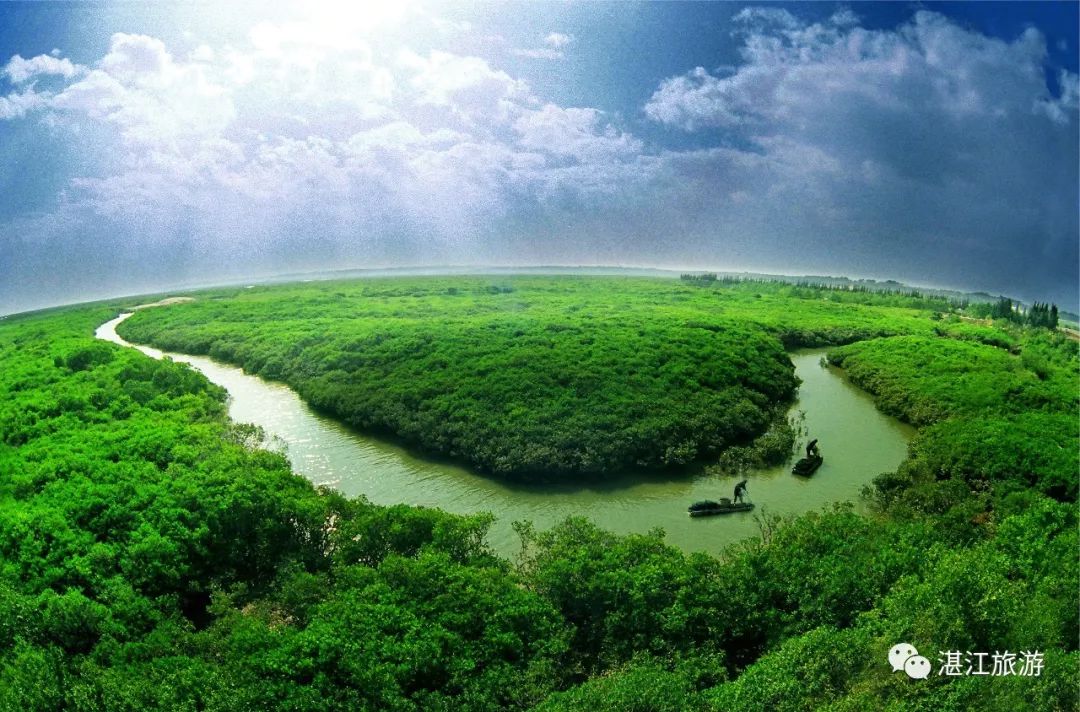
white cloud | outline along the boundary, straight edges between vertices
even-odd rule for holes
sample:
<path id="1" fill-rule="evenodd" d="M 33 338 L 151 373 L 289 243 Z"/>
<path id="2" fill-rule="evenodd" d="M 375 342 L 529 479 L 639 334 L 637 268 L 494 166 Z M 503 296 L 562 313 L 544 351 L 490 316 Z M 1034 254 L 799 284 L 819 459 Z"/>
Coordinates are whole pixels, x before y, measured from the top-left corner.
<path id="1" fill-rule="evenodd" d="M 564 57 L 564 49 L 573 44 L 575 40 L 574 36 L 558 32 L 552 32 L 542 38 L 543 47 L 523 48 L 516 48 L 511 50 L 511 54 L 516 56 L 537 59 L 557 60 Z"/>
<path id="2" fill-rule="evenodd" d="M 258 26 L 243 43 L 178 51 L 153 37 L 117 33 L 98 62 L 30 84 L 50 65 L 36 57 L 14 71 L 28 83 L 0 99 L 0 119 L 43 115 L 79 152 L 87 172 L 72 176 L 52 220 L 20 222 L 20 231 L 40 226 L 41 264 L 51 264 L 47 249 L 81 255 L 87 233 L 119 250 L 145 249 L 144 262 L 218 269 L 223 263 L 252 269 L 388 262 L 535 259 L 694 262 L 776 268 L 776 260 L 795 259 L 806 268 L 929 279 L 938 273 L 986 274 L 1006 285 L 1009 271 L 1034 279 L 1031 253 L 1065 264 L 1076 252 L 1077 76 L 1062 71 L 1053 91 L 1045 85 L 1045 41 L 1032 31 L 1010 43 L 988 38 L 925 12 L 895 30 L 866 31 L 843 9 L 823 23 L 804 24 L 784 9 L 740 12 L 736 35 L 743 61 L 723 70 L 700 67 L 661 82 L 643 109 L 658 134 L 690 132 L 691 148 L 666 150 L 637 138 L 616 113 L 551 103 L 526 82 L 481 56 L 437 50 L 416 52 L 381 41 L 377 32 L 319 28 L 309 22 Z M 536 45 L 552 59 L 575 40 L 554 32 Z M 926 269 L 904 275 L 913 251 L 925 256 Z"/>
<path id="3" fill-rule="evenodd" d="M 822 255 L 818 270 L 846 261 L 914 279 L 951 274 L 980 275 L 996 288 L 1033 278 L 1048 267 L 1029 258 L 1033 248 L 1075 262 L 1077 235 L 1077 76 L 1063 71 L 1057 97 L 1045 83 L 1045 40 L 1031 28 L 1010 43 L 962 28 L 940 15 L 923 11 L 895 30 L 865 30 L 841 15 L 821 24 L 804 24 L 786 11 L 768 7 L 740 12 L 743 63 L 729 72 L 715 73 L 700 67 L 662 82 L 643 109 L 648 119 L 684 132 L 716 127 L 744 151 L 703 151 L 666 158 L 670 184 L 680 186 L 671 202 L 684 205 L 709 182 L 739 195 L 738 205 L 715 204 L 717 221 L 776 244 L 781 235 L 794 236 L 810 256 Z M 914 254 L 926 260 L 925 274 L 909 274 Z"/>
<path id="4" fill-rule="evenodd" d="M 1070 117 L 1080 109 L 1080 76 L 1063 69 L 1058 72 L 1058 84 L 1060 88 L 1060 95 L 1056 98 L 1045 98 L 1039 102 L 1039 106 L 1051 119 L 1060 124 L 1069 125 Z"/>
<path id="5" fill-rule="evenodd" d="M 350 150 L 357 153 L 377 149 L 406 149 L 419 146 L 435 147 L 452 145 L 470 140 L 468 134 L 445 129 L 438 129 L 425 134 L 413 125 L 403 121 L 396 121 L 357 133 L 350 137 L 346 143 Z"/>
<path id="6" fill-rule="evenodd" d="M 545 44 L 556 49 L 562 49 L 573 43 L 575 39 L 574 36 L 558 32 L 550 32 L 544 39 Z"/>
<path id="7" fill-rule="evenodd" d="M 189 54 L 191 61 L 204 62 L 213 62 L 216 56 L 214 49 L 204 44 L 197 47 Z"/>
<path id="8" fill-rule="evenodd" d="M 1049 98 L 1042 68 L 1046 48 L 1041 34 L 1031 28 L 1011 44 L 965 30 L 934 13 L 920 12 L 897 32 L 838 28 L 834 23 L 801 25 L 787 10 L 747 8 L 736 16 L 755 28 L 746 38 L 743 52 L 746 62 L 730 75 L 716 75 L 700 67 L 662 83 L 644 109 L 653 120 L 687 129 L 748 123 L 795 122 L 806 111 L 811 116 L 822 113 L 818 106 L 865 102 L 885 111 L 911 110 L 917 106 L 956 117 L 1030 113 Z"/>
<path id="9" fill-rule="evenodd" d="M 99 70 L 92 70 L 83 79 L 70 85 L 54 97 L 50 103 L 52 108 L 83 113 L 91 118 L 105 118 L 122 103 L 127 92 L 120 82 L 106 72 Z"/>
<path id="10" fill-rule="evenodd" d="M 53 75 L 70 78 L 81 70 L 67 58 L 62 58 L 52 55 L 40 55 L 27 59 L 15 54 L 3 69 L 3 74 L 7 76 L 12 83 L 19 84 L 44 75 Z"/>
<path id="11" fill-rule="evenodd" d="M 262 239 L 288 245 L 299 214 L 319 220 L 324 250 L 340 250 L 393 232 L 408 240 L 451 242 L 483 232 L 516 209 L 531 210 L 555 194 L 561 201 L 613 190 L 629 181 L 618 166 L 632 162 L 643 145 L 596 109 L 543 105 L 527 84 L 479 57 L 442 51 L 377 53 L 367 39 L 344 33 L 319 34 L 311 24 L 257 25 L 246 47 L 197 45 L 184 56 L 177 56 L 156 37 L 117 33 L 105 56 L 50 95 L 26 93 L 0 99 L 0 118 L 47 110 L 72 132 L 91 126 L 115 131 L 115 143 L 101 142 L 101 173 L 73 177 L 66 193 L 69 207 L 92 211 L 118 229 L 126 223 L 134 240 L 174 245 L 176 231 L 202 235 L 230 234 L 231 248 Z"/>
<path id="12" fill-rule="evenodd" d="M 643 147 L 641 142 L 611 125 L 603 123 L 601 112 L 590 108 L 563 108 L 553 104 L 547 104 L 538 110 L 525 112 L 515 121 L 515 128 L 520 136 L 520 145 L 533 151 L 546 152 L 561 156 L 569 156 L 585 161 L 608 160 L 622 156 L 631 156 L 640 153 Z"/>
<path id="13" fill-rule="evenodd" d="M 700 66 L 684 75 L 665 80 L 644 107 L 646 115 L 655 121 L 678 126 L 691 131 L 703 126 L 719 126 L 740 124 L 766 111 L 786 70 L 767 66 L 745 68 L 729 76 L 717 77 Z"/>
<path id="14" fill-rule="evenodd" d="M 860 24 L 860 17 L 849 8 L 841 8 L 834 13 L 830 18 L 829 22 L 834 25 L 839 27 L 852 26 Z"/>
<path id="15" fill-rule="evenodd" d="M 99 62 L 100 68 L 106 73 L 124 83 L 138 83 L 151 82 L 162 78 L 174 69 L 171 55 L 167 51 L 164 44 L 161 40 L 143 35 L 134 35 L 122 33 L 112 35 L 109 52 Z"/>
<path id="16" fill-rule="evenodd" d="M 537 102 L 527 84 L 511 77 L 504 71 L 494 69 L 484 60 L 478 57 L 465 57 L 441 51 L 433 51 L 425 57 L 412 53 L 403 53 L 400 58 L 400 64 L 410 72 L 408 83 L 417 92 L 415 102 L 449 109 L 452 114 L 464 120 L 470 127 L 495 126 L 511 119 L 521 106 Z"/>
<path id="17" fill-rule="evenodd" d="M 48 97 L 30 90 L 19 93 L 12 93 L 5 97 L 0 97 L 0 120 L 18 118 L 30 112 L 48 106 Z"/>
<path id="18" fill-rule="evenodd" d="M 770 7 L 745 7 L 732 18 L 736 22 L 751 26 L 760 31 L 766 28 L 775 26 L 787 30 L 794 30 L 804 25 L 792 13 L 785 9 Z"/>

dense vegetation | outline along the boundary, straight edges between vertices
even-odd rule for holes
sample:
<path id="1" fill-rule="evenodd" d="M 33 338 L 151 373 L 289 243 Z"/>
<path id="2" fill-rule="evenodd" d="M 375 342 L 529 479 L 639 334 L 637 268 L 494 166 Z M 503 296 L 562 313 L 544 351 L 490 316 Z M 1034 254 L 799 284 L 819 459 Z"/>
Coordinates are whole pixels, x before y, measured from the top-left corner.
<path id="1" fill-rule="evenodd" d="M 1004 319 L 1015 323 L 1055 330 L 1059 324 L 1059 311 L 1057 305 L 1035 302 L 1028 309 L 1006 297 L 1001 297 L 997 302 L 972 305 L 970 312 L 972 316 L 990 317 L 996 319 Z"/>
<path id="2" fill-rule="evenodd" d="M 602 286 L 614 312 L 641 291 L 656 320 L 668 309 L 676 323 L 724 317 L 751 334 L 789 343 L 854 342 L 830 354 L 887 409 L 922 426 L 905 466 L 877 478 L 871 515 L 843 506 L 785 521 L 762 518 L 762 536 L 731 548 L 720 559 L 667 547 L 660 532 L 620 537 L 575 519 L 543 533 L 521 525 L 522 553 L 511 563 L 492 555 L 483 542 L 489 520 L 406 506 L 380 507 L 322 490 L 291 474 L 284 458 L 259 449 L 259 433 L 227 421 L 222 392 L 187 367 L 93 340 L 92 329 L 117 309 L 88 307 L 0 320 L 0 581 L 0 710 L 460 709 L 659 710 L 1074 709 L 1078 680 L 1076 464 L 1078 367 L 1075 345 L 1043 330 L 969 324 L 896 298 L 758 285 L 702 286 L 613 279 Z M 916 682 L 890 670 L 884 654 L 898 641 L 911 641 L 936 664 L 938 650 L 1042 650 L 1046 666 L 1039 677 L 941 677 Z M 390 312 L 452 298 L 434 279 L 426 296 L 419 281 L 322 286 L 331 305 L 338 290 L 402 291 L 385 301 Z M 197 303 L 138 314 L 142 326 L 191 319 Z M 229 308 L 223 292 L 213 309 L 267 310 L 269 296 L 245 289 Z M 568 288 L 571 303 L 598 284 L 584 279 Z M 599 296 L 588 308 L 602 314 Z"/>
<path id="3" fill-rule="evenodd" d="M 671 468 L 713 457 L 732 445 L 743 445 L 764 432 L 798 387 L 783 346 L 827 344 L 904 331 L 927 332 L 933 325 L 920 303 L 889 295 L 849 294 L 759 283 L 707 291 L 669 280 L 517 277 L 494 283 L 480 279 L 379 280 L 237 290 L 205 294 L 195 302 L 139 312 L 118 328 L 123 337 L 169 350 L 210 356 L 242 366 L 248 371 L 287 382 L 310 404 L 368 432 L 390 434 L 431 452 L 449 455 L 497 476 L 532 479 L 608 474 L 619 470 Z"/>
<path id="4" fill-rule="evenodd" d="M 957 516 L 973 516 L 991 508 L 991 499 L 1034 489 L 1063 502 L 1076 502 L 1078 473 L 1077 426 L 1076 345 L 1059 336 L 1036 329 L 1024 333 L 1017 356 L 1002 348 L 956 340 L 919 337 L 884 338 L 848 345 L 830 353 L 830 361 L 844 367 L 852 380 L 873 394 L 880 409 L 923 427 L 911 448 L 911 456 L 895 474 L 880 478 L 876 485 L 878 496 L 889 502 L 899 496 L 908 507 L 929 508 L 942 514 L 958 506 Z M 970 491 L 981 493 L 972 499 Z"/>

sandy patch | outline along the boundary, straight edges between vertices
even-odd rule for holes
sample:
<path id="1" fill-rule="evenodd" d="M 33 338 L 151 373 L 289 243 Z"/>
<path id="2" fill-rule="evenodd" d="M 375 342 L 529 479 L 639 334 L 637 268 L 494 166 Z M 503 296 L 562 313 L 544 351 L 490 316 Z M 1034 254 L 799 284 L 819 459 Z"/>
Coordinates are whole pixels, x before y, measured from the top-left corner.
<path id="1" fill-rule="evenodd" d="M 169 297 L 153 303 L 149 303 L 135 306 L 130 308 L 133 311 L 148 308 L 195 301 L 195 297 L 185 296 L 179 297 Z"/>

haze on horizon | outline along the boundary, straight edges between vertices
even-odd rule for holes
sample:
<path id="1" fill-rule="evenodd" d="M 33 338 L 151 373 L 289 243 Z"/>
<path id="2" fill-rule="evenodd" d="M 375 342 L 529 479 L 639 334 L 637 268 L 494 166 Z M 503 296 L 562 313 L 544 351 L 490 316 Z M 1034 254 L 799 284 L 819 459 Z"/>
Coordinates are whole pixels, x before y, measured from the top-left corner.
<path id="1" fill-rule="evenodd" d="M 1077 3 L 729 3 L 444 5 L 400 2 L 212 6 L 174 3 L 6 4 L 1 7 L 0 105 L 0 314 L 83 300 L 306 271 L 440 265 L 627 265 L 867 277 L 998 293 L 1076 308 L 1080 258 Z"/>

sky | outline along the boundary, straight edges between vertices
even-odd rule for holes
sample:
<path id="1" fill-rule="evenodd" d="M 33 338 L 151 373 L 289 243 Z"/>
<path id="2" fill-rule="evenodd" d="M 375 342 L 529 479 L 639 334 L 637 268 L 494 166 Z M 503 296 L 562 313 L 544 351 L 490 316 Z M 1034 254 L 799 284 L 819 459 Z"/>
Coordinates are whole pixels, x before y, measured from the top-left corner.
<path id="1" fill-rule="evenodd" d="M 397 0 L 393 3 L 3 3 L 0 9 L 0 315 L 64 303 L 317 270 L 423 266 L 620 265 L 897 279 L 911 284 L 974 290 L 1077 307 L 1080 261 L 1078 3 L 425 3 Z"/>

